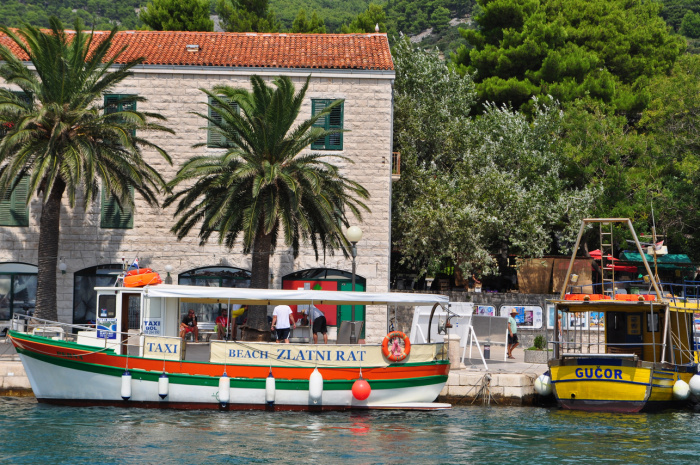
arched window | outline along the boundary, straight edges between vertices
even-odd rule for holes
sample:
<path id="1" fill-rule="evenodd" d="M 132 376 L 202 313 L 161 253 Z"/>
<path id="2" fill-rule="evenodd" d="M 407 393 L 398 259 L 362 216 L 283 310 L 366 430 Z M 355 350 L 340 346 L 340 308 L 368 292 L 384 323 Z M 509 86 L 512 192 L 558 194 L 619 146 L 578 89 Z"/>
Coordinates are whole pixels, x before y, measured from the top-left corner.
<path id="1" fill-rule="evenodd" d="M 178 284 L 185 285 L 238 288 L 246 288 L 250 287 L 250 283 L 251 275 L 250 271 L 238 268 L 225 266 L 215 266 L 211 267 L 205 267 L 189 270 L 178 275 Z M 226 308 L 226 304 L 193 304 L 181 303 L 181 316 L 187 313 L 190 308 L 194 309 L 199 323 L 209 324 L 213 325 L 219 313 L 222 309 Z M 237 306 L 231 310 L 241 307 Z"/>
<path id="2" fill-rule="evenodd" d="M 113 286 L 122 270 L 122 264 L 106 264 L 83 269 L 74 273 L 73 312 L 73 324 L 94 324 L 96 320 L 96 295 L 95 287 L 102 287 Z M 139 322 L 137 318 L 135 322 L 137 328 Z M 132 323 L 130 318 L 130 327 Z"/>
<path id="3" fill-rule="evenodd" d="M 38 268 L 30 264 L 15 262 L 9 262 L 5 263 L 0 263 L 0 320 L 7 320 L 11 319 L 15 313 L 29 315 L 33 315 L 36 298 Z"/>

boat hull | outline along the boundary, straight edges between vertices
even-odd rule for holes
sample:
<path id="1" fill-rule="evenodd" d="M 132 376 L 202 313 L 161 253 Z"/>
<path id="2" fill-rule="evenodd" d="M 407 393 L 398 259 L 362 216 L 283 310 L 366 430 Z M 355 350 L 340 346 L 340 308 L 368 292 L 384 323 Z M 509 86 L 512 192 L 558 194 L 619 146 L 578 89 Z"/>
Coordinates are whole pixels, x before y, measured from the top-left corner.
<path id="1" fill-rule="evenodd" d="M 156 360 L 116 355 L 112 352 L 34 336 L 13 334 L 13 339 L 36 397 L 40 402 L 69 405 L 111 405 L 156 408 L 195 409 L 217 409 L 332 410 L 380 408 L 397 408 L 414 403 L 414 408 L 444 408 L 444 404 L 424 405 L 436 399 L 447 380 L 449 365 L 448 361 L 436 361 L 428 363 L 396 364 L 383 367 L 362 367 L 362 375 L 371 384 L 371 395 L 361 402 L 352 395 L 353 382 L 360 377 L 359 367 L 319 368 L 323 381 L 323 390 L 320 399 L 312 399 L 309 393 L 309 377 L 314 369 L 309 367 L 228 365 L 202 362 Z M 225 371 L 230 380 L 229 402 L 220 402 L 219 379 Z M 266 402 L 266 379 L 271 369 L 275 380 L 274 404 Z M 122 376 L 127 369 L 131 375 L 130 389 L 131 393 L 127 401 L 122 399 Z M 164 372 L 168 377 L 168 393 L 162 400 L 159 394 L 158 380 Z"/>
<path id="2" fill-rule="evenodd" d="M 636 363 L 621 359 L 607 358 L 603 360 L 587 358 L 568 358 L 565 365 L 558 363 L 550 367 L 554 397 L 563 409 L 598 412 L 634 413 L 638 412 L 682 407 L 686 402 L 674 399 L 673 392 L 674 383 L 680 379 L 688 383 L 693 374 L 687 367 L 681 366 L 674 367 L 642 366 Z"/>

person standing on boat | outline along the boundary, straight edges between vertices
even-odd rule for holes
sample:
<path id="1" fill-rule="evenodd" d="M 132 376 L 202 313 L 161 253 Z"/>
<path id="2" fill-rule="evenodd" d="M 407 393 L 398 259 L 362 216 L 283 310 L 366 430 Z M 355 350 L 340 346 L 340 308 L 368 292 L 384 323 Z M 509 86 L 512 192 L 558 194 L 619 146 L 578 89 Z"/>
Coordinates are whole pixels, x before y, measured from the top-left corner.
<path id="1" fill-rule="evenodd" d="M 320 332 L 323 336 L 323 343 L 326 344 L 328 343 L 327 327 L 327 323 L 325 315 L 316 307 L 312 305 L 310 311 L 310 316 L 312 323 L 312 329 L 314 345 L 318 343 L 318 333 Z"/>
<path id="2" fill-rule="evenodd" d="M 510 313 L 508 321 L 508 358 L 513 359 L 515 358 L 512 353 L 512 352 L 519 343 L 517 333 L 517 323 L 514 317 L 517 313 L 517 310 L 513 309 Z"/>
<path id="3" fill-rule="evenodd" d="M 290 327 L 296 328 L 296 324 L 293 318 L 293 313 L 291 309 L 288 305 L 277 305 L 273 312 L 271 330 L 275 331 L 277 343 L 283 342 L 288 344 L 289 342 Z"/>
<path id="4" fill-rule="evenodd" d="M 193 333 L 194 342 L 198 342 L 198 331 L 197 320 L 194 309 L 189 309 L 187 314 L 183 319 L 181 323 L 180 330 L 180 337 L 184 340 L 187 333 Z"/>

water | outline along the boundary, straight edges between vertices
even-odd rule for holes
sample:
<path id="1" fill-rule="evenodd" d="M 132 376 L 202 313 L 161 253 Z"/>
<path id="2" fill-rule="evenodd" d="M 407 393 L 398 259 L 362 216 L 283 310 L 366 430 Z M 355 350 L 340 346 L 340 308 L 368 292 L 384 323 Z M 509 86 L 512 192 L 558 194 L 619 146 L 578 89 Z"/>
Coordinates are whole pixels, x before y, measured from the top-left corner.
<path id="1" fill-rule="evenodd" d="M 296 463 L 335 464 L 440 464 L 465 463 L 488 464 L 696 464 L 700 462 L 700 414 L 689 412 L 626 415 L 614 414 L 586 414 L 553 409 L 502 407 L 457 407 L 448 411 L 426 412 L 366 412 L 313 414 L 293 412 L 194 412 L 107 408 L 70 408 L 37 404 L 33 399 L 0 398 L 0 426 L 3 430 L 1 463 L 44 465 L 63 463 L 78 464 L 239 464 Z"/>

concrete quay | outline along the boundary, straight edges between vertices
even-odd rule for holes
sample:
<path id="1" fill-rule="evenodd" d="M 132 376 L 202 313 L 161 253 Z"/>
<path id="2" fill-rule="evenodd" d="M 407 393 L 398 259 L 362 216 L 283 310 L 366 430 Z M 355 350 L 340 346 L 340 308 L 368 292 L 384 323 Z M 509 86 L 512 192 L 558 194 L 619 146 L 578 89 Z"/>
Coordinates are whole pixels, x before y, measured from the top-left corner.
<path id="1" fill-rule="evenodd" d="M 492 405 L 525 406 L 540 405 L 541 400 L 534 392 L 534 380 L 548 368 L 545 364 L 524 363 L 524 351 L 518 348 L 514 352 L 515 359 L 503 360 L 503 350 L 499 351 L 497 347 L 492 346 L 491 359 L 487 360 L 488 370 L 480 359 L 465 359 L 463 367 L 458 370 L 451 370 L 448 381 L 437 400 L 455 405 L 472 405 L 485 404 Z M 0 396 L 34 396 L 23 366 L 10 343 L 0 340 Z"/>
<path id="2" fill-rule="evenodd" d="M 504 359 L 504 348 L 499 348 L 491 345 L 491 358 L 486 361 L 487 369 L 480 358 L 465 359 L 460 369 L 451 369 L 448 380 L 437 400 L 455 405 L 476 405 L 480 404 L 510 406 L 531 406 L 540 405 L 551 399 L 541 399 L 534 390 L 534 380 L 548 369 L 546 364 L 528 363 L 524 362 L 524 350 L 517 348 L 513 351 L 514 359 Z"/>

